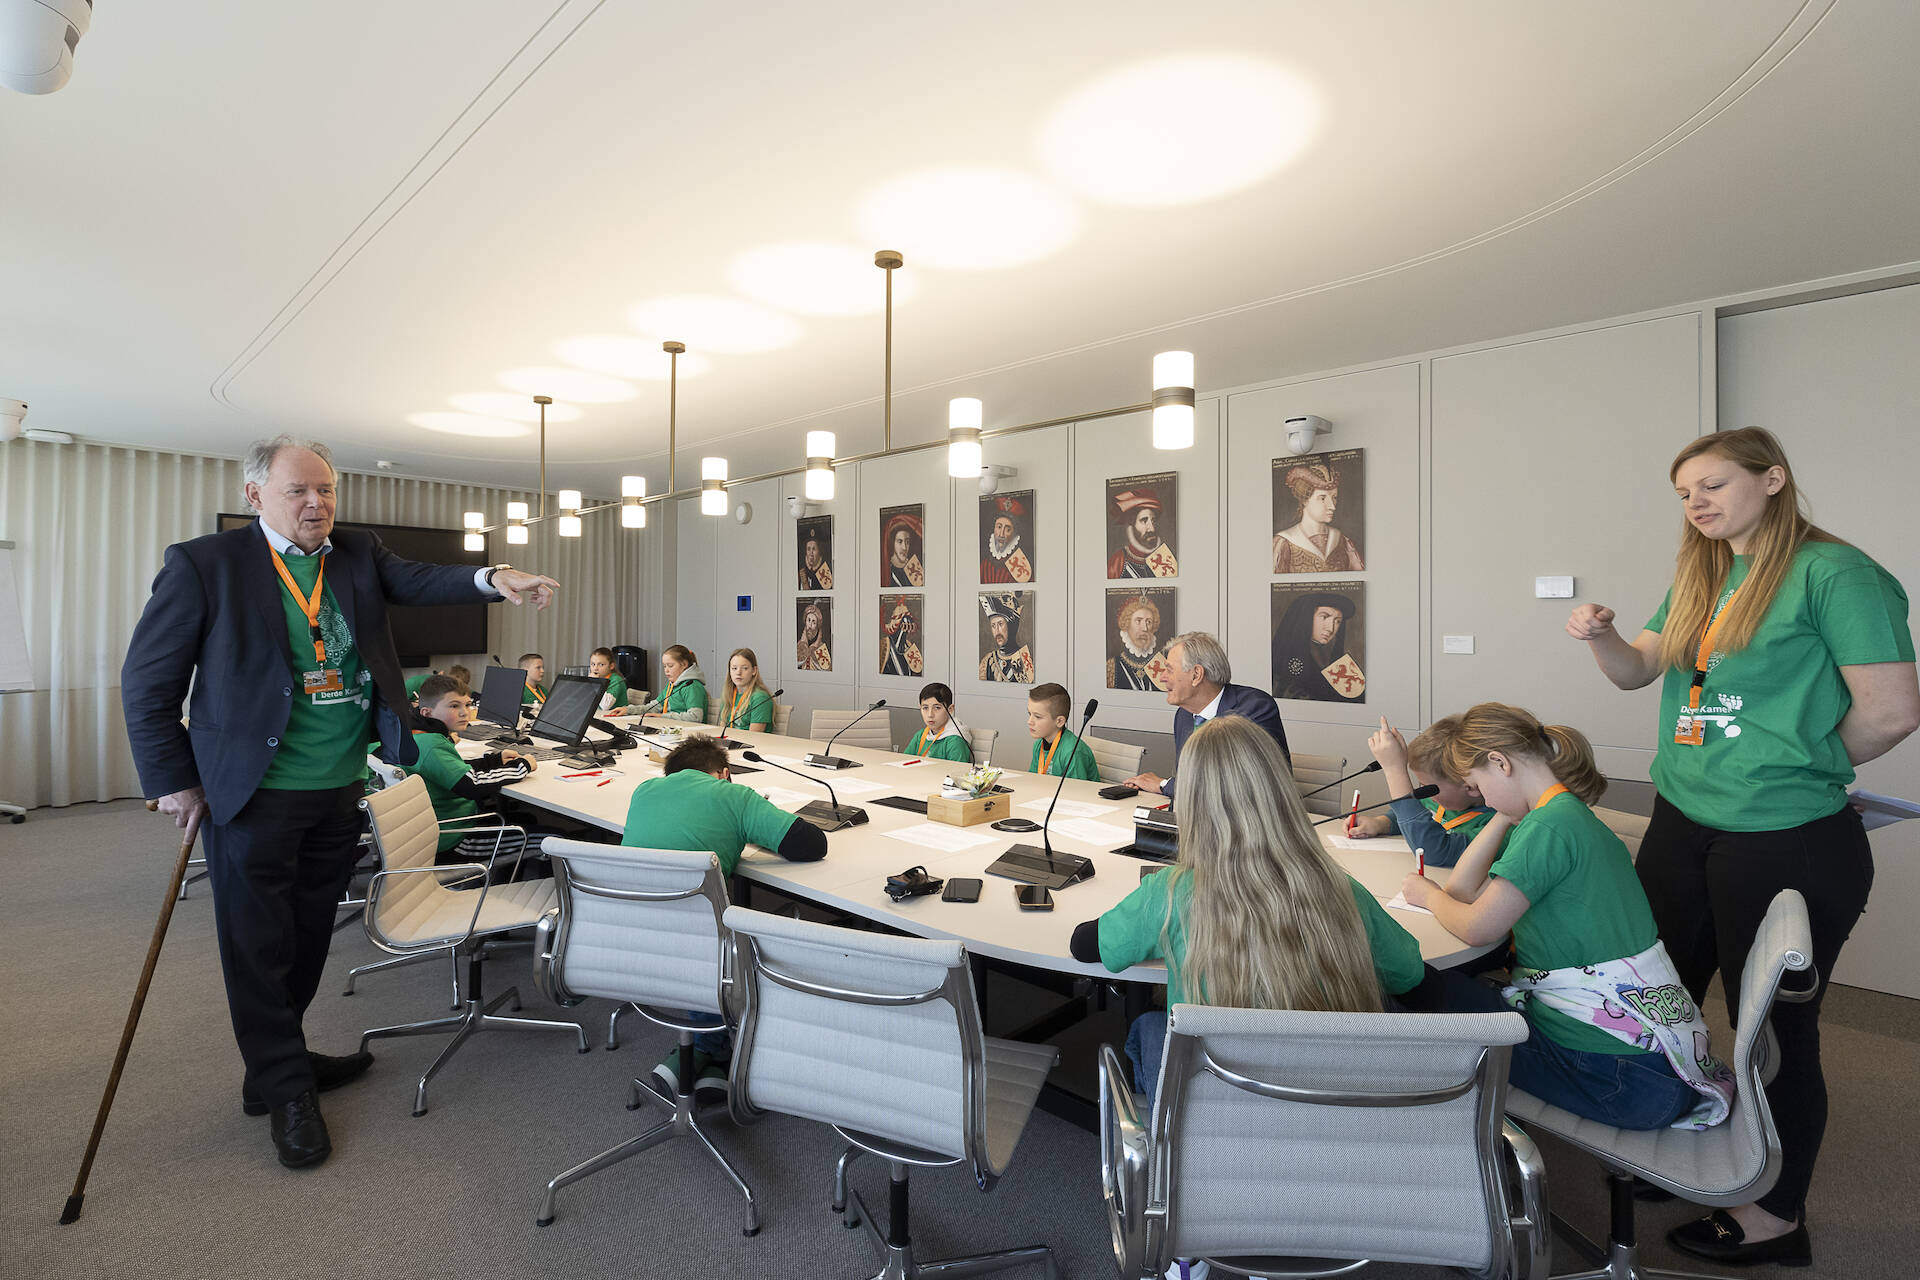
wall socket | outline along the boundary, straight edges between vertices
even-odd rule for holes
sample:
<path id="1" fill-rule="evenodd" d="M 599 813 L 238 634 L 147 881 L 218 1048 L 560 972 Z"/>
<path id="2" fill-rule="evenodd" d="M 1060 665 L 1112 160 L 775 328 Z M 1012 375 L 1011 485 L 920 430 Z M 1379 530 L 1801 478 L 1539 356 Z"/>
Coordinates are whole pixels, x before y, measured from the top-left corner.
<path id="1" fill-rule="evenodd" d="M 1442 652 L 1446 654 L 1461 654 L 1470 655 L 1475 652 L 1473 635 L 1444 635 Z"/>
<path id="2" fill-rule="evenodd" d="M 1535 598 L 1546 599 L 1571 599 L 1574 594 L 1574 579 L 1570 576 L 1540 576 L 1535 579 Z"/>

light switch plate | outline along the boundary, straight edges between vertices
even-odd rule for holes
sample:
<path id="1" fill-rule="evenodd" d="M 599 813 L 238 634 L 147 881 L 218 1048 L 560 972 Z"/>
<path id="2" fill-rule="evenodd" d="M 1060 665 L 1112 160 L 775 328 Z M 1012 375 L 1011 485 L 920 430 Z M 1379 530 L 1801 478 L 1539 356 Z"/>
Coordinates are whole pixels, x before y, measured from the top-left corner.
<path id="1" fill-rule="evenodd" d="M 1443 653 L 1450 654 L 1465 654 L 1469 655 L 1474 653 L 1474 635 L 1444 635 L 1443 640 Z"/>
<path id="2" fill-rule="evenodd" d="M 1574 579 L 1570 576 L 1540 576 L 1535 579 L 1535 594 L 1538 599 L 1565 599 L 1572 598 L 1574 594 Z"/>

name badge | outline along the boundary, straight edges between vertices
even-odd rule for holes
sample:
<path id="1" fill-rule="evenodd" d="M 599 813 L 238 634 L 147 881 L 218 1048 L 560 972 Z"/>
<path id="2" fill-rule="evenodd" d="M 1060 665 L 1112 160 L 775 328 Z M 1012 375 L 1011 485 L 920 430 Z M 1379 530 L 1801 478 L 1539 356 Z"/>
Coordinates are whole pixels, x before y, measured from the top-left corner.
<path id="1" fill-rule="evenodd" d="M 1704 741 L 1705 720 L 1682 711 L 1679 715 L 1673 741 L 1678 745 L 1702 745 Z"/>
<path id="2" fill-rule="evenodd" d="M 343 692 L 343 685 L 339 669 L 306 670 L 303 674 L 304 691 L 309 695 Z"/>

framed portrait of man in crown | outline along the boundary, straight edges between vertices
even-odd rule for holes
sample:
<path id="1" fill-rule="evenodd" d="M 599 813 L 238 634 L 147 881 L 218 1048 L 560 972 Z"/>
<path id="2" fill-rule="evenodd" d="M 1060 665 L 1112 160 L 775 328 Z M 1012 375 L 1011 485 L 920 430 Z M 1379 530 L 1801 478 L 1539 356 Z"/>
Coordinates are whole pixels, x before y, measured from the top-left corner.
<path id="1" fill-rule="evenodd" d="M 981 655 L 977 675 L 978 680 L 1030 685 L 1035 682 L 1031 627 L 1034 597 L 1032 592 L 982 592 L 979 597 L 981 612 L 979 639 Z"/>

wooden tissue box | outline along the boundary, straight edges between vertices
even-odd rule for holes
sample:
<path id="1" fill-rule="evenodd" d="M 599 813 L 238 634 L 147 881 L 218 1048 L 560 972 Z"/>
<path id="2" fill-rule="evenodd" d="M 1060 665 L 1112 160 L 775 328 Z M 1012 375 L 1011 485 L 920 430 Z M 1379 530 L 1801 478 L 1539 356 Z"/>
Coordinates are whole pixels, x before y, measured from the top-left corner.
<path id="1" fill-rule="evenodd" d="M 1011 794 L 991 793 L 984 796 L 968 799 L 956 799 L 937 794 L 928 796 L 927 818 L 932 821 L 963 827 L 1005 819 L 1011 814 Z"/>

